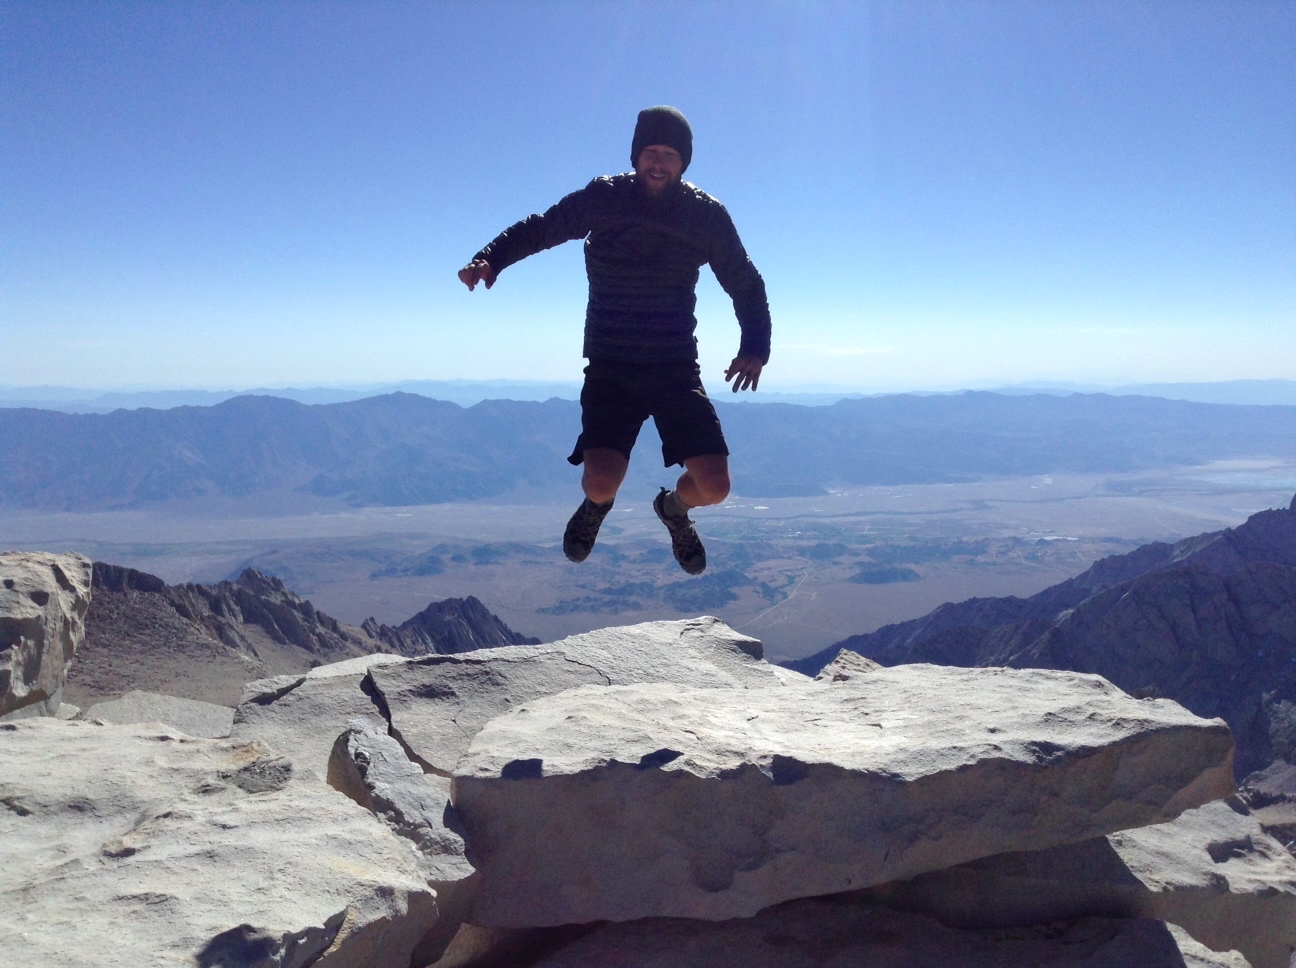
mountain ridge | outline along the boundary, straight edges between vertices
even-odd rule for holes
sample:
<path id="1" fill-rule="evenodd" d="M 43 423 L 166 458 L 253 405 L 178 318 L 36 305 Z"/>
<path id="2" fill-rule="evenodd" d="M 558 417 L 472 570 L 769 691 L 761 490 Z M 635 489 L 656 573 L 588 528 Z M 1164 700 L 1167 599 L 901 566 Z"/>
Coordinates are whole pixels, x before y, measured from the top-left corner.
<path id="1" fill-rule="evenodd" d="M 513 645 L 537 644 L 540 640 L 518 635 L 473 596 L 432 602 L 424 611 L 393 628 L 368 618 L 360 628 L 342 624 L 290 590 L 280 579 L 248 567 L 236 579 L 208 585 L 189 583 L 171 586 L 156 576 L 123 566 L 95 561 L 92 570 L 92 591 L 84 641 L 66 685 L 67 700 L 82 705 L 117 697 L 134 688 L 230 706 L 236 705 L 243 684 L 257 678 L 303 673 L 316 666 L 383 652 L 410 657 Z"/>
<path id="2" fill-rule="evenodd" d="M 362 506 L 396 506 L 497 498 L 524 492 L 570 497 L 574 473 L 566 459 L 580 426 L 578 403 L 554 398 L 543 402 L 486 401 L 467 408 L 405 392 L 345 403 L 307 405 L 274 397 L 238 397 L 213 406 L 87 414 L 0 408 L 0 507 L 62 511 L 140 508 L 162 503 L 257 499 L 268 495 Z M 774 403 L 759 407 L 717 402 L 730 446 L 737 492 L 750 497 L 818 496 L 839 487 L 962 482 L 996 476 L 1083 472 L 1123 473 L 1233 459 L 1296 459 L 1296 408 L 1209 404 L 1106 395 L 1010 396 L 977 391 L 953 396 L 907 395 L 847 400 L 819 408 Z M 655 461 L 645 440 L 646 458 L 631 462 L 631 482 L 651 485 Z"/>
<path id="3" fill-rule="evenodd" d="M 394 392 L 409 392 L 466 406 L 490 399 L 541 401 L 551 398 L 579 399 L 580 381 L 492 380 L 410 380 L 352 386 L 265 387 L 221 390 L 199 389 L 126 390 L 49 386 L 0 386 L 0 407 L 25 407 L 75 413 L 107 413 L 117 409 L 164 408 L 188 405 L 211 406 L 237 396 L 271 395 L 307 404 L 347 402 Z M 1296 405 L 1296 380 L 1270 379 L 1244 379 L 1223 381 L 1139 384 L 1062 383 L 1047 381 L 967 387 L 956 390 L 879 391 L 831 384 L 795 384 L 786 389 L 770 389 L 740 398 L 749 403 L 779 402 L 803 405 L 826 405 L 842 399 L 885 396 L 900 393 L 951 394 L 976 389 L 1009 395 L 1095 393 L 1144 396 L 1222 404 Z"/>

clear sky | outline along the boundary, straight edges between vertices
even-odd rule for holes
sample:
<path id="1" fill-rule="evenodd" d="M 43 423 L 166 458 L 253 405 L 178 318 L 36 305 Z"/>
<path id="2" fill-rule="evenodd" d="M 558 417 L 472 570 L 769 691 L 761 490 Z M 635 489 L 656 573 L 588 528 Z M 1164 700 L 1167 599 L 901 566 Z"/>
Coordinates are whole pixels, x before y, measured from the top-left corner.
<path id="1" fill-rule="evenodd" d="M 579 379 L 585 284 L 578 242 L 509 268 L 492 291 L 466 292 L 454 272 L 501 229 L 602 174 L 627 170 L 634 114 L 645 105 L 673 103 L 693 122 L 696 153 L 686 177 L 725 202 L 770 292 L 775 342 L 763 389 L 834 383 L 867 390 L 934 389 L 1046 380 L 1108 383 L 1296 377 L 1296 2 L 971 1 L 795 2 L 41 2 L 0 2 L 0 384 L 140 388 L 342 385 L 413 379 Z M 699 309 L 703 372 L 714 383 L 737 347 L 737 328 L 724 293 L 704 269 Z"/>

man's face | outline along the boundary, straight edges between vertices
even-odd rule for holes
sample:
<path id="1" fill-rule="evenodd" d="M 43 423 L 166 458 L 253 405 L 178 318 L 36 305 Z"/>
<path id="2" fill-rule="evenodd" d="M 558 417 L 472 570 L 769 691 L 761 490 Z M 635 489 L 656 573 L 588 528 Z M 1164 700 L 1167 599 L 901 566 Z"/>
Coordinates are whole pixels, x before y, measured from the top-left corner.
<path id="1" fill-rule="evenodd" d="M 636 175 L 651 196 L 659 196 L 669 188 L 680 182 L 683 169 L 683 159 L 677 150 L 664 145 L 649 145 L 642 150 L 635 166 Z"/>

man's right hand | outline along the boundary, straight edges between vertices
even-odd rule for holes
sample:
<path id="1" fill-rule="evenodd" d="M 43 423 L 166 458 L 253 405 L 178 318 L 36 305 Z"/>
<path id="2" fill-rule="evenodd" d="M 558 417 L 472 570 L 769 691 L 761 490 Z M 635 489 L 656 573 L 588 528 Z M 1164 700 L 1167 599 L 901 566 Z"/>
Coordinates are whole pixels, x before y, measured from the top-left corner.
<path id="1" fill-rule="evenodd" d="M 458 277 L 472 292 L 478 282 L 484 282 L 488 291 L 494 284 L 497 277 L 491 266 L 487 261 L 479 259 L 470 263 L 458 272 Z"/>

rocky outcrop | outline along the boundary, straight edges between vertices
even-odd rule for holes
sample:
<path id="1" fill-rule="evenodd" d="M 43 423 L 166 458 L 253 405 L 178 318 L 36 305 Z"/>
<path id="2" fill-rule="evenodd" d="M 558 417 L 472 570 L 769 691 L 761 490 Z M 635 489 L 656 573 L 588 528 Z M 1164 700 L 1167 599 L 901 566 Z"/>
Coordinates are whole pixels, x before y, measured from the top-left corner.
<path id="1" fill-rule="evenodd" d="M 117 697 L 133 688 L 234 707 L 245 682 L 274 675 L 304 672 L 311 667 L 388 649 L 359 631 L 342 625 L 284 586 L 280 580 L 248 568 L 236 580 L 210 585 L 191 584 L 169 585 L 155 576 L 120 566 L 94 563 L 95 596 L 87 620 L 86 644 L 69 680 L 69 693 L 83 706 Z"/>
<path id="2" fill-rule="evenodd" d="M 84 640 L 86 615 L 91 601 L 91 562 L 77 554 L 0 552 L 0 719 L 57 715 L 68 671 Z"/>
<path id="3" fill-rule="evenodd" d="M 448 777 L 478 730 L 490 719 L 527 700 L 556 693 L 578 685 L 645 682 L 677 682 L 696 686 L 743 687 L 779 685 L 773 669 L 761 660 L 760 642 L 735 632 L 716 619 L 705 617 L 675 622 L 650 623 L 583 634 L 539 647 L 505 647 L 460 655 L 432 656 L 406 661 L 386 656 L 323 667 L 300 677 L 283 677 L 249 684 L 236 712 L 233 736 L 244 739 L 261 738 L 278 749 L 293 750 L 303 767 L 325 775 L 334 738 L 353 717 L 381 715 L 411 757 L 428 772 Z"/>
<path id="4" fill-rule="evenodd" d="M 477 882 L 474 869 L 466 858 L 466 846 L 458 817 L 449 799 L 450 781 L 423 772 L 375 720 L 363 717 L 354 720 L 335 743 L 328 770 L 328 783 L 380 818 L 394 834 L 410 842 L 429 886 L 435 890 L 440 915 L 436 928 L 424 936 L 410 963 L 428 965 L 444 956 L 470 912 Z"/>
<path id="5" fill-rule="evenodd" d="M 884 667 L 879 663 L 846 649 L 842 649 L 834 660 L 824 667 L 815 677 L 816 681 L 843 682 L 878 671 Z"/>
<path id="6" fill-rule="evenodd" d="M 303 675 L 278 677 L 249 683 L 236 710 L 231 734 L 233 738 L 248 741 L 260 740 L 292 757 L 299 768 L 322 778 L 327 776 L 335 740 L 351 721 L 357 718 L 384 715 L 370 676 L 371 669 L 384 663 L 404 664 L 409 661 L 399 657 L 381 654 L 317 668 Z"/>
<path id="7" fill-rule="evenodd" d="M 411 849 L 368 812 L 322 784 L 297 778 L 291 761 L 258 744 L 192 738 L 161 728 L 33 719 L 0 725 L 0 903 L 0 945 L 6 964 L 71 968 L 180 964 L 204 966 L 271 965 L 325 968 L 408 968 L 412 952 L 436 920 L 436 903 Z"/>
<path id="8" fill-rule="evenodd" d="M 660 682 L 700 688 L 749 689 L 776 687 L 782 684 L 763 660 L 760 642 L 733 631 L 714 617 L 702 617 L 681 621 L 648 623 L 581 634 L 537 648 L 507 648 L 460 656 L 429 658 L 402 665 L 393 664 L 375 668 L 371 676 L 375 692 L 387 711 L 393 732 L 427 771 L 450 776 L 479 730 L 494 718 L 525 702 L 583 685 L 599 686 Z"/>
<path id="9" fill-rule="evenodd" d="M 441 615 L 450 641 L 482 648 L 513 641 L 532 642 L 514 633 L 475 599 L 432 603 L 422 614 L 392 630 L 369 619 L 364 629 L 342 624 L 287 588 L 280 579 L 246 568 L 236 580 L 209 585 L 170 585 L 155 576 L 121 566 L 94 563 L 94 598 L 86 622 L 86 641 L 68 680 L 68 698 L 83 706 L 116 698 L 133 688 L 234 707 L 246 682 L 283 675 L 300 675 L 314 667 L 377 653 L 423 654 L 441 649 L 435 617 Z"/>
<path id="10" fill-rule="evenodd" d="M 1280 761 L 1264 770 L 1247 777 L 1241 791 L 1242 797 L 1267 832 L 1271 834 L 1291 852 L 1296 856 L 1296 766 Z"/>
<path id="11" fill-rule="evenodd" d="M 475 597 L 470 595 L 466 598 L 453 598 L 434 602 L 417 615 L 395 627 L 380 624 L 371 617 L 361 627 L 370 637 L 383 642 L 394 652 L 407 656 L 435 654 L 453 654 L 512 645 L 537 645 L 541 640 L 517 634 Z"/>
<path id="12" fill-rule="evenodd" d="M 743 691 L 658 685 L 583 687 L 521 705 L 485 724 L 455 771 L 453 795 L 483 880 L 472 920 L 487 925 L 522 926 L 666 916 L 711 919 L 745 917 L 781 900 L 857 889 L 1011 850 L 1035 850 L 1166 819 L 1232 791 L 1232 743 L 1223 722 L 1199 720 L 1172 702 L 1133 700 L 1099 678 L 1071 673 L 906 666 L 839 683 Z"/>
<path id="13" fill-rule="evenodd" d="M 106 968 L 171 961 L 211 968 L 245 965 L 386 967 L 814 965 L 951 966 L 1248 966 L 1243 955 L 1210 949 L 1243 933 L 1250 951 L 1276 958 L 1286 936 L 1258 928 L 1254 919 L 1285 920 L 1283 880 L 1259 861 L 1278 852 L 1239 815 L 1235 825 L 1181 822 L 1130 833 L 1231 791 L 1230 738 L 1221 722 L 1198 719 L 1168 700 L 1132 699 L 1097 677 L 1061 672 L 878 666 L 846 653 L 819 682 L 763 663 L 760 645 L 710 617 L 605 630 L 551 644 L 409 659 L 379 653 L 249 685 L 230 739 L 196 739 L 165 728 L 38 720 L 0 725 L 0 947 L 23 964 Z M 1063 864 L 1029 891 L 1000 870 L 1005 896 L 1030 900 L 1010 927 L 940 924 L 959 909 L 936 890 L 930 912 L 900 910 L 901 879 L 975 869 L 982 878 L 1004 852 L 1030 858 L 1101 843 L 1110 854 L 1127 834 L 1134 838 L 1113 892 L 1142 877 L 1136 909 L 1071 908 Z M 1164 856 L 1178 859 L 1164 886 L 1143 875 Z M 1040 925 L 1056 908 L 1071 920 Z"/>
<path id="14" fill-rule="evenodd" d="M 1174 545 L 1148 545 L 1128 555 L 1101 560 L 1082 575 L 1026 599 L 984 599 L 944 605 L 926 617 L 858 636 L 788 666 L 812 675 L 844 647 L 889 666 L 911 662 L 932 662 L 946 665 L 1065 669 L 1100 674 L 1133 695 L 1169 697 L 1201 716 L 1225 718 L 1238 744 L 1237 768 L 1240 778 L 1279 759 L 1296 758 L 1296 508 L 1262 511 L 1237 528 L 1187 539 Z"/>
<path id="15" fill-rule="evenodd" d="M 920 619 L 889 625 L 871 633 L 849 637 L 810 656 L 785 664 L 790 668 L 813 675 L 844 648 L 878 659 L 888 665 L 921 659 L 908 658 L 928 643 L 941 639 L 956 651 L 948 656 L 948 664 L 972 665 L 981 641 L 976 632 L 1029 622 L 1050 622 L 1094 596 L 1159 571 L 1192 567 L 1223 577 L 1245 565 L 1262 563 L 1296 568 L 1296 496 L 1290 508 L 1258 512 L 1238 527 L 1187 538 L 1173 544 L 1151 543 L 1126 554 L 1101 559 L 1081 574 L 1026 599 L 1011 597 L 986 599 L 976 598 L 957 603 L 946 603 Z"/>

